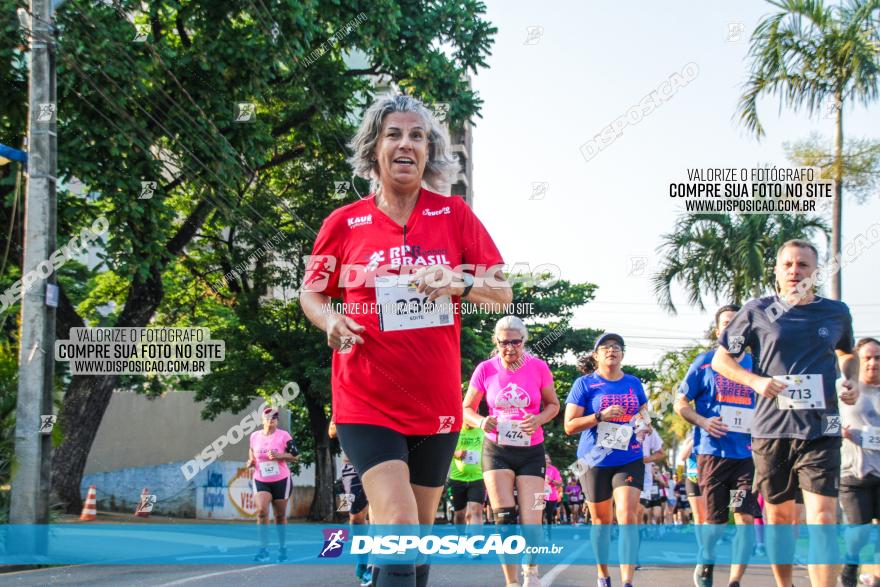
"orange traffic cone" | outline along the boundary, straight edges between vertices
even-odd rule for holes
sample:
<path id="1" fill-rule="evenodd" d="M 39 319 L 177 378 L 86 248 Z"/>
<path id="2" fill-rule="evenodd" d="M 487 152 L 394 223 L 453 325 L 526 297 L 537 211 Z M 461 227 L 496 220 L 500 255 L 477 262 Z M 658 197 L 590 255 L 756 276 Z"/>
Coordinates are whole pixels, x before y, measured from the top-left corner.
<path id="1" fill-rule="evenodd" d="M 149 493 L 149 489 L 145 487 L 142 491 L 141 498 L 133 516 L 147 518 L 152 510 L 153 501 L 152 503 L 150 499 L 152 497 Z"/>
<path id="2" fill-rule="evenodd" d="M 96 486 L 91 485 L 88 490 L 86 501 L 85 501 L 80 518 L 81 521 L 91 521 L 96 519 Z"/>

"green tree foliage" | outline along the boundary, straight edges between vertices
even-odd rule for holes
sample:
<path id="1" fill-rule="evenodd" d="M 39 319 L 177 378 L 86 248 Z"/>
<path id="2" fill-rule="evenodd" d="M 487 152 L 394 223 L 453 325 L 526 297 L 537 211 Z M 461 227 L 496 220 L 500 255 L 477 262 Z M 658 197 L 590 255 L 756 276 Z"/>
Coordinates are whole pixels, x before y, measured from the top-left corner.
<path id="1" fill-rule="evenodd" d="M 59 244 L 103 214 L 111 222 L 96 269 L 74 282 L 63 279 L 57 318 L 57 336 L 65 339 L 71 327 L 95 324 L 132 327 L 168 323 L 216 327 L 228 340 L 229 360 L 242 360 L 250 372 L 231 396 L 223 395 L 225 381 L 211 378 L 212 389 L 192 383 L 206 397 L 232 398 L 227 406 L 210 400 L 210 410 L 227 409 L 324 366 L 315 360 L 318 334 L 306 326 L 292 295 L 264 304 L 278 288 L 292 289 L 301 279 L 301 256 L 308 253 L 321 222 L 332 209 L 356 197 L 351 189 L 342 201 L 333 198 L 336 182 L 351 179 L 345 144 L 376 86 L 393 83 L 430 103 L 445 102 L 455 125 L 477 117 L 481 102 L 466 80 L 485 64 L 496 31 L 484 18 L 485 6 L 478 0 L 398 1 L 298 0 L 107 2 L 68 0 L 56 14 L 59 158 L 58 173 L 63 182 L 79 179 L 86 198 L 61 187 L 58 204 Z M 59 420 L 66 437 L 53 456 L 53 490 L 69 512 L 79 511 L 81 471 L 114 388 L 129 386 L 158 392 L 168 388 L 170 380 L 107 376 L 69 377 Z M 0 0 L 0 12 L 8 16 L 0 25 L 0 142 L 21 146 L 26 127 L 26 34 L 13 16 L 22 1 Z M 12 250 L 16 264 L 21 256 L 21 220 L 12 216 L 8 171 L 0 170 L 3 224 L 14 223 Z M 325 409 L 326 388 L 305 386 L 301 398 L 310 414 Z M 145 182 L 155 182 L 153 197 L 140 199 Z M 312 512 L 322 518 L 333 505 L 327 501 Z M 319 468 L 318 484 L 326 483 L 327 468 Z M 15 273 L 10 268 L 0 284 L 6 286 Z"/>
<path id="2" fill-rule="evenodd" d="M 853 197 L 860 205 L 870 197 L 878 195 L 878 187 L 880 187 L 880 141 L 866 138 L 847 139 L 842 155 L 843 165 L 843 187 L 845 192 Z M 808 138 L 783 144 L 787 158 L 798 166 L 820 168 L 822 179 L 833 179 L 834 163 L 833 145 L 817 133 L 813 133 Z"/>

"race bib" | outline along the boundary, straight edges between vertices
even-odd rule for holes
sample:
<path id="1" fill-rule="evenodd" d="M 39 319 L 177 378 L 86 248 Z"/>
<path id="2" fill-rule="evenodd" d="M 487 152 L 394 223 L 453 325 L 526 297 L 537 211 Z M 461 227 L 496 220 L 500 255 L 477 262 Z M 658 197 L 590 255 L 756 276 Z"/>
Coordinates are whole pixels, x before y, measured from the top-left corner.
<path id="1" fill-rule="evenodd" d="M 659 496 L 660 490 L 659 486 L 657 485 L 652 485 L 651 490 L 651 497 L 655 497 Z"/>
<path id="2" fill-rule="evenodd" d="M 530 446 L 531 442 L 531 436 L 522 431 L 520 427 L 521 421 L 505 418 L 498 421 L 498 444 L 509 446 Z"/>
<path id="3" fill-rule="evenodd" d="M 650 494 L 644 490 L 640 492 L 640 499 L 647 500 L 651 499 L 650 498 Z"/>
<path id="4" fill-rule="evenodd" d="M 463 459 L 464 464 L 479 464 L 481 457 L 480 452 L 476 451 L 465 451 Z"/>
<path id="5" fill-rule="evenodd" d="M 628 450 L 629 446 L 629 442 L 633 433 L 633 429 L 627 425 L 622 425 L 603 421 L 598 424 L 597 433 L 598 445 L 604 448 L 620 450 Z"/>
<path id="6" fill-rule="evenodd" d="M 720 415 L 722 422 L 728 426 L 729 431 L 735 432 L 746 433 L 750 434 L 754 417 L 754 409 L 745 407 L 724 405 L 720 409 Z"/>
<path id="7" fill-rule="evenodd" d="M 261 461 L 259 465 L 261 476 L 266 477 L 274 476 L 280 474 L 280 469 L 277 461 Z"/>
<path id="8" fill-rule="evenodd" d="M 799 374 L 791 375 L 774 376 L 773 379 L 789 384 L 788 388 L 777 396 L 777 405 L 779 409 L 809 410 L 821 410 L 826 408 L 825 401 L 822 374 Z"/>
<path id="9" fill-rule="evenodd" d="M 394 331 L 454 325 L 454 320 L 450 295 L 442 296 L 432 302 L 428 301 L 426 294 L 419 293 L 414 285 L 409 283 L 400 284 L 400 276 L 384 276 L 375 278 L 376 299 L 379 311 L 379 322 L 381 331 Z"/>
<path id="10" fill-rule="evenodd" d="M 862 438 L 862 446 L 864 449 L 875 450 L 880 450 L 880 427 L 870 426 L 864 427 Z"/>

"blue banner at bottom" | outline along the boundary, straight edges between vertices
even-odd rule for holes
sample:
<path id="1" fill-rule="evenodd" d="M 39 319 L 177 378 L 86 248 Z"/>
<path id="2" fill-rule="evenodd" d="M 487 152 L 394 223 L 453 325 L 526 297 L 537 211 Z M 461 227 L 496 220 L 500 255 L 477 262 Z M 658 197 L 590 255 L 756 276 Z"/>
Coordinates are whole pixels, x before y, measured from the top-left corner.
<path id="1" fill-rule="evenodd" d="M 876 525 L 788 525 L 780 526 L 687 525 L 525 526 L 410 526 L 290 524 L 284 530 L 287 558 L 283 564 L 332 564 L 353 565 L 359 562 L 398 564 L 429 561 L 433 564 L 565 563 L 578 565 L 609 564 L 672 565 L 715 564 L 874 564 L 878 541 Z M 95 564 L 224 565 L 251 564 L 264 541 L 276 553 L 281 538 L 276 527 L 232 524 L 59 524 L 55 525 L 9 525 L 0 527 L 0 565 L 45 564 Z"/>

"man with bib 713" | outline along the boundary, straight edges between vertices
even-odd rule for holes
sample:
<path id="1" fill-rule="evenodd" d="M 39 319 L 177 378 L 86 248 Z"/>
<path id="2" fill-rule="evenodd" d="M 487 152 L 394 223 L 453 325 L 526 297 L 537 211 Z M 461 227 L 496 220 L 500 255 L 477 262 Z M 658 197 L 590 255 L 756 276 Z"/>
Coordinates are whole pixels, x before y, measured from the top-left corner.
<path id="1" fill-rule="evenodd" d="M 764 496 L 769 526 L 796 523 L 795 493 L 802 490 L 808 525 L 835 524 L 841 461 L 841 441 L 835 381 L 840 370 L 843 377 L 839 399 L 850 406 L 858 399 L 858 358 L 853 352 L 853 328 L 849 308 L 842 302 L 819 297 L 812 290 L 819 258 L 815 247 L 807 241 L 793 240 L 783 244 L 777 252 L 775 273 L 778 295 L 751 300 L 737 313 L 720 337 L 712 368 L 726 378 L 752 388 L 758 394 L 752 431 L 752 449 L 755 466 L 755 486 Z M 770 554 L 778 563 L 771 565 L 778 586 L 791 587 L 793 544 L 788 533 L 779 532 L 777 540 L 768 540 Z M 808 568 L 812 586 L 833 586 L 836 579 L 836 566 L 811 564 Z M 747 347 L 751 348 L 754 362 L 752 373 L 736 362 Z M 811 550 L 822 548 L 816 540 L 810 539 Z"/>

